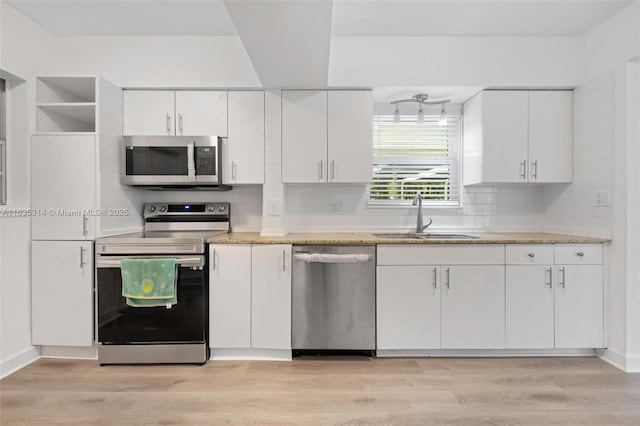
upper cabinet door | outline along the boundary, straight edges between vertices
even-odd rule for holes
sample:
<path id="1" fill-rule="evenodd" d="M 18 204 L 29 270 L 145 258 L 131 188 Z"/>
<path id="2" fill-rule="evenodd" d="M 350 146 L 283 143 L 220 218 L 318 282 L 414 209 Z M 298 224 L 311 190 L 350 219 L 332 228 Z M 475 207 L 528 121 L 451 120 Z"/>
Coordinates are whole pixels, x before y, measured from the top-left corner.
<path id="1" fill-rule="evenodd" d="M 217 136 L 226 137 L 228 133 L 227 128 L 227 91 L 175 91 L 176 135 L 193 136 L 206 136 L 210 135 Z"/>
<path id="2" fill-rule="evenodd" d="M 32 240 L 89 240 L 95 238 L 96 216 L 87 211 L 97 207 L 95 190 L 96 186 L 96 143 L 94 135 L 62 135 L 58 136 L 33 135 L 31 147 L 31 186 L 32 208 L 44 211 L 46 215 L 37 215 L 32 218 Z"/>
<path id="3" fill-rule="evenodd" d="M 486 183 L 501 183 L 526 182 L 526 171 L 528 132 L 528 91 L 486 91 L 481 93 L 482 151 L 482 181 Z"/>
<path id="4" fill-rule="evenodd" d="M 372 182 L 373 156 L 373 104 L 372 91 L 328 91 L 328 182 L 363 183 L 368 183 Z"/>
<path id="5" fill-rule="evenodd" d="M 123 135 L 175 135 L 175 106 L 174 91 L 130 90 L 123 91 Z"/>
<path id="6" fill-rule="evenodd" d="M 230 91 L 228 95 L 228 123 L 229 127 L 228 140 L 226 146 L 227 152 L 222 154 L 226 158 L 224 171 L 226 184 L 264 184 L 265 117 L 265 100 L 263 91 Z"/>
<path id="7" fill-rule="evenodd" d="M 529 97 L 529 181 L 542 183 L 549 182 L 572 182 L 572 175 L 573 133 L 572 129 L 573 121 L 573 91 L 531 91 Z"/>
<path id="8" fill-rule="evenodd" d="M 327 182 L 327 108 L 328 98 L 327 91 L 297 90 L 287 90 L 282 92 L 282 179 L 284 183 L 310 183 Z"/>

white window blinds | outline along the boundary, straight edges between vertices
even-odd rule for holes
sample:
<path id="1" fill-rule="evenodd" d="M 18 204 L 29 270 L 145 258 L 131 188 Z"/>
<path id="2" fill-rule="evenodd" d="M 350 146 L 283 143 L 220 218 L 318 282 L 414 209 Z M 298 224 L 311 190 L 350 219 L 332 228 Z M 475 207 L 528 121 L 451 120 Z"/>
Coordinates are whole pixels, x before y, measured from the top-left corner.
<path id="1" fill-rule="evenodd" d="M 421 192 L 425 205 L 458 206 L 460 202 L 460 164 L 459 160 L 460 144 L 460 116 L 448 116 L 447 125 L 438 124 L 439 116 L 425 116 L 424 123 L 418 124 L 415 116 L 402 116 L 400 122 L 395 123 L 393 115 L 375 115 L 374 120 L 374 148 L 373 181 L 370 186 L 369 205 L 406 205 L 411 203 L 417 191 Z"/>

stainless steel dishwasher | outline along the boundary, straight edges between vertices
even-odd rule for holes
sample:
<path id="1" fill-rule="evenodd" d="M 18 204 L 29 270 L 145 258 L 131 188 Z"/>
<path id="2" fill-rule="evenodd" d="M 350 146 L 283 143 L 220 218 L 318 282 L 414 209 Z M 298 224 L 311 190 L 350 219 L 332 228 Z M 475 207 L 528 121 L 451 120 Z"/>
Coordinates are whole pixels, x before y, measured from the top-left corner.
<path id="1" fill-rule="evenodd" d="M 301 350 L 324 351 L 363 351 L 372 352 L 375 348 L 375 321 L 376 317 L 375 304 L 376 286 L 375 275 L 376 267 L 376 246 L 294 246 L 293 253 L 292 286 L 292 349 L 299 354 Z"/>

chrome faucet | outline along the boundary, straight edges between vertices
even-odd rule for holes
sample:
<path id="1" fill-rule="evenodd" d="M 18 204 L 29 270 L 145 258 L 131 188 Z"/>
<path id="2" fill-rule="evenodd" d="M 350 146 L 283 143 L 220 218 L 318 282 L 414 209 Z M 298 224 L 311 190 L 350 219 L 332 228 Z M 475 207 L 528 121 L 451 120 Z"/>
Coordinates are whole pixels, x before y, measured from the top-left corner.
<path id="1" fill-rule="evenodd" d="M 416 233 L 421 233 L 432 224 L 433 220 L 429 217 L 429 221 L 425 226 L 423 222 L 422 203 L 422 196 L 419 190 L 416 194 L 412 203 L 413 206 L 418 205 Z"/>

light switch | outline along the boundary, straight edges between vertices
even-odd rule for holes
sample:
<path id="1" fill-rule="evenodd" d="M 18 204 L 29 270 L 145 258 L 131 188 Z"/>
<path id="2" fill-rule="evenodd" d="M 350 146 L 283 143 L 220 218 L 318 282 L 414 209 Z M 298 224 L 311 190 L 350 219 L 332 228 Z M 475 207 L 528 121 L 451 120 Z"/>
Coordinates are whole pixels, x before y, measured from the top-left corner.
<path id="1" fill-rule="evenodd" d="M 268 215 L 271 216 L 280 216 L 281 214 L 281 200 L 277 199 L 270 199 L 272 200 L 268 200 Z"/>
<path id="2" fill-rule="evenodd" d="M 596 190 L 594 194 L 594 206 L 599 207 L 606 207 L 610 205 L 610 191 L 608 190 Z"/>
<path id="3" fill-rule="evenodd" d="M 342 201 L 332 201 L 331 204 L 331 210 L 332 214 L 343 214 L 343 205 Z"/>

